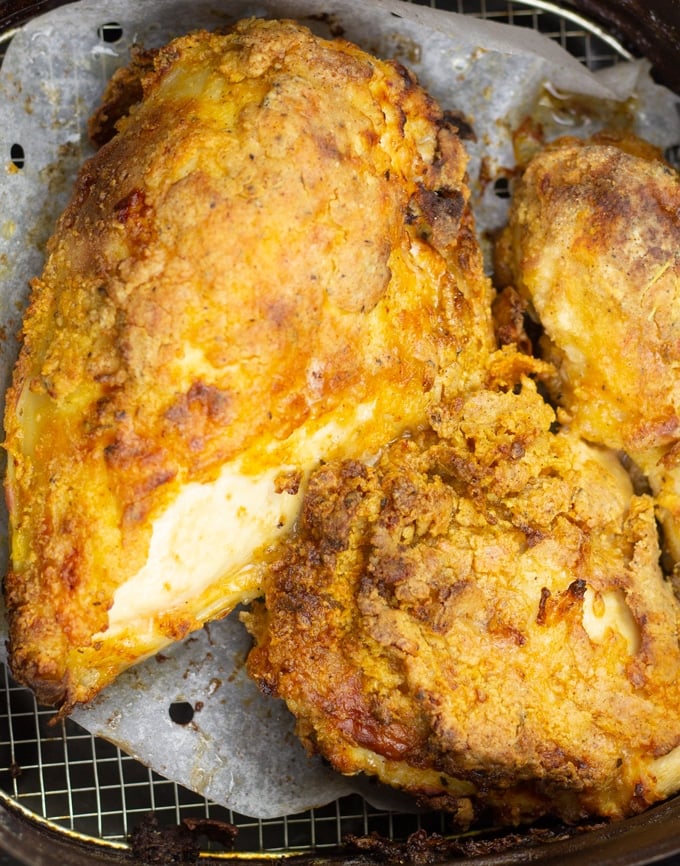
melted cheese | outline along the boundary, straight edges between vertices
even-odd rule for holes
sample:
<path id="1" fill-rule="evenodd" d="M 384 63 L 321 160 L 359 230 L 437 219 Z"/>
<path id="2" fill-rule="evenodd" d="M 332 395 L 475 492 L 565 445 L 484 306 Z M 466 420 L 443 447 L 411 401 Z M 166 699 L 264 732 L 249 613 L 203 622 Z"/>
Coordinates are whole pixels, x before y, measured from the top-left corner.
<path id="1" fill-rule="evenodd" d="M 632 656 L 638 652 L 640 644 L 640 632 L 634 617 L 626 601 L 624 593 L 619 590 L 611 590 L 604 592 L 596 592 L 590 587 L 584 593 L 582 623 L 591 640 L 595 643 L 603 643 L 607 638 L 608 633 L 614 632 L 624 639 L 626 643 L 628 654 Z"/>
<path id="2" fill-rule="evenodd" d="M 349 410 L 342 425 L 335 417 L 311 433 L 305 426 L 294 433 L 284 445 L 288 462 L 277 463 L 259 472 L 245 472 L 243 457 L 225 464 L 214 481 L 207 483 L 188 483 L 170 505 L 154 522 L 147 560 L 141 569 L 117 589 L 109 615 L 109 628 L 94 639 L 116 640 L 126 629 L 152 636 L 159 611 L 165 614 L 193 602 L 207 591 L 204 614 L 193 609 L 193 617 L 204 619 L 225 613 L 239 602 L 248 601 L 260 592 L 257 570 L 248 577 L 244 572 L 257 557 L 290 530 L 299 513 L 307 476 L 321 456 L 337 452 L 339 444 L 360 440 L 362 426 L 373 417 L 375 406 L 371 401 Z M 296 492 L 278 492 L 278 481 L 283 475 L 300 471 L 300 481 Z M 215 602 L 209 590 L 219 585 L 219 598 Z M 269 441 L 266 450 L 272 453 L 277 445 Z M 152 639 L 165 644 L 162 633 Z"/>

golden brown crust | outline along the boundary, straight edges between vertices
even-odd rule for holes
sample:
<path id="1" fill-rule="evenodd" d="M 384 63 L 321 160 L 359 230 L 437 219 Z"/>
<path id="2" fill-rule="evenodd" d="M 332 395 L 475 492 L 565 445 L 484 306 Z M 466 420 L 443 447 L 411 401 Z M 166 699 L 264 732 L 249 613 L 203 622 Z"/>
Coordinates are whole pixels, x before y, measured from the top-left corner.
<path id="1" fill-rule="evenodd" d="M 106 646 L 107 615 L 116 590 L 147 562 L 152 525 L 189 482 L 211 484 L 225 463 L 239 459 L 245 475 L 280 465 L 293 472 L 299 459 L 289 434 L 344 422 L 356 406 L 373 407 L 353 448 L 368 452 L 420 420 L 446 377 L 452 388 L 474 369 L 491 344 L 488 282 L 483 275 L 468 206 L 465 152 L 442 112 L 403 68 L 376 60 L 347 42 L 325 42 L 294 22 L 242 21 L 227 34 L 196 32 L 136 61 L 113 85 L 92 131 L 115 119 L 119 132 L 84 166 L 49 247 L 44 273 L 35 281 L 23 331 L 24 343 L 7 401 L 8 492 L 13 538 L 13 567 L 6 583 L 13 671 L 47 702 L 86 700 L 142 652 L 132 634 L 125 645 Z M 172 639 L 201 624 L 201 612 L 185 606 L 183 612 L 159 611 L 156 625 Z M 144 97 L 128 111 L 140 80 Z"/>
<path id="2" fill-rule="evenodd" d="M 625 474 L 612 456 L 590 448 L 569 433 L 550 433 L 555 416 L 526 379 L 520 391 L 493 386 L 434 410 L 432 431 L 393 444 L 374 468 L 351 460 L 324 467 L 312 478 L 299 529 L 272 567 L 266 583 L 266 602 L 245 618 L 256 639 L 247 667 L 265 691 L 283 698 L 297 717 L 300 737 L 344 773 L 365 771 L 413 792 L 429 804 L 466 815 L 462 804 L 469 800 L 477 816 L 488 807 L 500 821 L 515 823 L 549 813 L 570 821 L 593 815 L 630 815 L 661 796 L 652 763 L 680 743 L 678 699 L 678 606 L 660 572 L 653 509 L 648 497 L 634 497 Z M 619 615 L 598 631 L 605 607 L 615 605 Z"/>
<path id="3" fill-rule="evenodd" d="M 587 141 L 567 137 L 553 143 L 531 161 L 514 192 L 509 222 L 497 246 L 498 280 L 514 285 L 534 311 L 546 333 L 542 349 L 559 370 L 552 397 L 566 410 L 570 425 L 586 439 L 625 451 L 648 475 L 664 516 L 667 538 L 676 559 L 680 558 L 680 482 L 677 471 L 680 448 L 680 342 L 678 332 L 680 301 L 680 176 L 650 144 L 632 137 L 601 134 Z"/>
<path id="4" fill-rule="evenodd" d="M 563 373 L 560 399 L 586 437 L 635 453 L 653 443 L 665 443 L 676 426 L 680 395 L 677 383 L 680 347 L 675 330 L 674 300 L 680 281 L 680 219 L 680 178 L 648 144 L 610 137 L 586 142 L 569 138 L 553 144 L 531 161 L 514 193 L 509 226 L 499 247 L 500 268 L 507 267 L 505 282 L 512 282 L 534 308 L 546 332 Z"/>

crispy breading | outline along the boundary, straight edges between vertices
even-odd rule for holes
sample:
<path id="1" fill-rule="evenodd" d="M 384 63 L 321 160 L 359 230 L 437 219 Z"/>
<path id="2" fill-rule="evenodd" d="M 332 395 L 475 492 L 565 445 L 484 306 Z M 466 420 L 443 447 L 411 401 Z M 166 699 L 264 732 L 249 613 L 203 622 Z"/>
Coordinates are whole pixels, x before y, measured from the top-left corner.
<path id="1" fill-rule="evenodd" d="M 247 667 L 264 692 L 284 699 L 297 718 L 297 731 L 310 750 L 321 752 L 342 773 L 366 772 L 416 795 L 425 804 L 449 810 L 465 825 L 490 812 L 498 822 L 516 823 L 551 814 L 568 821 L 595 816 L 619 817 L 634 814 L 680 785 L 680 724 L 678 604 L 658 565 L 659 552 L 652 500 L 634 494 L 628 477 L 612 452 L 590 446 L 569 431 L 553 432 L 555 415 L 529 378 L 513 389 L 511 377 L 436 408 L 429 431 L 396 441 L 374 466 L 355 460 L 333 462 L 312 475 L 298 531 L 286 541 L 267 576 L 265 600 L 243 617 L 256 640 Z"/>
<path id="2" fill-rule="evenodd" d="M 307 472 L 323 457 L 369 455 L 394 436 L 420 424 L 444 387 L 454 390 L 476 375 L 492 345 L 489 294 L 469 208 L 465 151 L 450 120 L 401 65 L 379 61 L 346 41 L 325 41 L 294 22 L 249 20 L 224 33 L 194 32 L 136 60 L 116 77 L 90 130 L 109 140 L 81 170 L 71 201 L 50 240 L 44 272 L 34 283 L 6 414 L 12 567 L 6 581 L 12 670 L 45 702 L 68 707 L 90 698 L 127 666 L 260 592 L 258 558 L 296 519 Z"/>
<path id="3" fill-rule="evenodd" d="M 524 297 L 545 331 L 543 350 L 560 371 L 551 395 L 565 411 L 564 419 L 587 440 L 625 451 L 650 480 L 674 559 L 680 560 L 680 241 L 680 176 L 651 145 L 636 138 L 601 134 L 587 141 L 565 137 L 534 156 L 513 192 L 509 223 L 497 247 L 497 274 L 500 284 L 512 284 Z"/>

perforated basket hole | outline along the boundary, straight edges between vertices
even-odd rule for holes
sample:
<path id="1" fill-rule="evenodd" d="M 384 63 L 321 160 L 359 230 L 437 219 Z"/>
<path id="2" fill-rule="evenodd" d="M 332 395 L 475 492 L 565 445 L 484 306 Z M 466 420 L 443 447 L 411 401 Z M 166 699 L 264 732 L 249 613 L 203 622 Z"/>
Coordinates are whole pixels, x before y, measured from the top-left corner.
<path id="1" fill-rule="evenodd" d="M 107 22 L 99 27 L 97 33 L 100 41 L 110 44 L 118 43 L 123 37 L 123 27 L 117 22 Z"/>
<path id="2" fill-rule="evenodd" d="M 193 720 L 194 714 L 194 708 L 189 702 L 183 701 L 180 701 L 170 704 L 168 712 L 172 721 L 179 725 L 187 725 Z"/>
<path id="3" fill-rule="evenodd" d="M 25 152 L 23 146 L 18 143 L 13 143 L 10 148 L 10 161 L 16 168 L 21 169 L 25 166 Z"/>

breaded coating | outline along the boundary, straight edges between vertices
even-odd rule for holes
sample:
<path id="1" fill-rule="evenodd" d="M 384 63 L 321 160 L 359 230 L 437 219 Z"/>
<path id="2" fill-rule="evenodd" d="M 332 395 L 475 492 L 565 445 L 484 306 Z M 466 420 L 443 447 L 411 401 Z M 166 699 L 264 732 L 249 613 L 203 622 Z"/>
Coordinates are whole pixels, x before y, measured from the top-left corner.
<path id="1" fill-rule="evenodd" d="M 634 814 L 680 787 L 679 605 L 660 570 L 655 518 L 650 497 L 634 495 L 629 479 L 612 452 L 590 446 L 568 431 L 553 432 L 555 415 L 529 378 L 514 388 L 510 376 L 507 387 L 492 382 L 433 411 L 431 430 L 396 441 L 373 466 L 357 460 L 336 461 L 318 470 L 311 479 L 298 531 L 288 538 L 267 576 L 265 601 L 243 616 L 256 641 L 247 667 L 264 692 L 282 698 L 297 718 L 297 732 L 310 750 L 321 753 L 342 773 L 365 772 L 416 795 L 423 804 L 451 811 L 463 826 L 482 818 L 513 824 L 551 814 L 570 822 L 593 816 L 619 817 Z"/>
<path id="2" fill-rule="evenodd" d="M 586 141 L 570 138 L 559 140 L 534 157 L 514 190 L 509 223 L 497 247 L 498 283 L 512 285 L 526 300 L 545 332 L 543 351 L 559 369 L 551 395 L 565 411 L 563 419 L 587 440 L 625 451 L 648 478 L 656 498 L 668 545 L 676 562 L 680 556 L 680 176 L 651 145 L 634 138 L 602 134 Z"/>
<path id="3" fill-rule="evenodd" d="M 45 702 L 68 708 L 93 696 L 127 666 L 259 594 L 258 562 L 297 517 L 308 471 L 324 457 L 369 456 L 387 441 L 421 424 L 444 386 L 455 391 L 482 368 L 491 346 L 490 295 L 468 205 L 465 151 L 449 118 L 400 65 L 379 61 L 348 42 L 323 40 L 295 22 L 252 19 L 221 33 L 193 32 L 154 52 L 138 55 L 130 68 L 116 76 L 90 129 L 96 140 L 108 140 L 83 168 L 48 248 L 44 272 L 34 283 L 6 417 L 12 566 L 5 584 L 13 673 Z"/>

